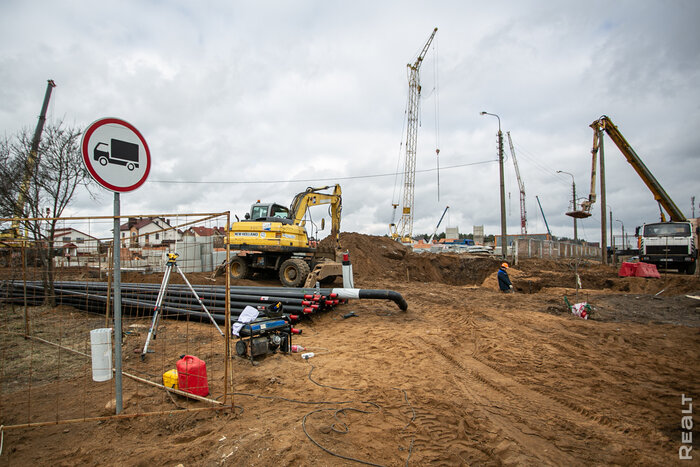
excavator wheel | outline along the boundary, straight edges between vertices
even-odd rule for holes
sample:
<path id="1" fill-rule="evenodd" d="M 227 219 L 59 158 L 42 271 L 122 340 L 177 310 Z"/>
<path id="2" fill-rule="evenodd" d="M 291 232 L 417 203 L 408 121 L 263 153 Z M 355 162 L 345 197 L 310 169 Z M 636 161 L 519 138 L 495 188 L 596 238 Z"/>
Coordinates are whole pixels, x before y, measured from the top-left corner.
<path id="1" fill-rule="evenodd" d="M 234 257 L 230 263 L 230 273 L 232 279 L 247 279 L 252 277 L 252 273 L 251 269 L 247 263 L 243 258 L 239 257 Z"/>
<path id="2" fill-rule="evenodd" d="M 310 271 L 309 265 L 301 259 L 292 258 L 283 262 L 280 268 L 279 277 L 282 284 L 286 287 L 299 287 L 303 285 Z"/>

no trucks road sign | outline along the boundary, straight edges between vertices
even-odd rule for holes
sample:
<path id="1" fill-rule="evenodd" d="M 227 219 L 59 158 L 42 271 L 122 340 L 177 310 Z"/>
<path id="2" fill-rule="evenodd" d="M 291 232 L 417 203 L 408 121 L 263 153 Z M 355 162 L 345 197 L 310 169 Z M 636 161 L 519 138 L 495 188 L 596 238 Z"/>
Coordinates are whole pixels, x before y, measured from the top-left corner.
<path id="1" fill-rule="evenodd" d="M 128 192 L 139 188 L 146 180 L 150 171 L 151 163 L 150 151 L 144 138 L 134 126 L 123 120 L 116 118 L 103 118 L 92 123 L 84 132 L 81 143 L 82 156 L 87 169 L 93 178 L 103 187 L 114 192 Z"/>

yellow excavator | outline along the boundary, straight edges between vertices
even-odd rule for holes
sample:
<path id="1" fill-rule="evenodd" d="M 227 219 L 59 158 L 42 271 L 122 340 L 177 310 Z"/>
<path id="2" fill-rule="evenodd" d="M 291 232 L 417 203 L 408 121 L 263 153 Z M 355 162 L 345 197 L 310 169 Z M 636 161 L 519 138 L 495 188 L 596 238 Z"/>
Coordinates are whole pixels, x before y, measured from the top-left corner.
<path id="1" fill-rule="evenodd" d="M 278 203 L 254 203 L 244 219 L 233 223 L 227 237 L 231 249 L 235 251 L 230 263 L 231 276 L 235 279 L 244 279 L 251 278 L 255 272 L 276 271 L 283 286 L 291 287 L 311 287 L 317 282 L 330 283 L 342 274 L 342 264 L 337 260 L 340 249 L 339 237 L 342 203 L 340 185 L 315 188 L 310 187 L 295 196 L 289 208 Z M 306 230 L 307 212 L 310 207 L 328 203 L 331 220 L 331 244 L 321 248 L 316 241 L 310 240 Z M 325 219 L 321 220 L 321 231 L 325 226 Z"/>

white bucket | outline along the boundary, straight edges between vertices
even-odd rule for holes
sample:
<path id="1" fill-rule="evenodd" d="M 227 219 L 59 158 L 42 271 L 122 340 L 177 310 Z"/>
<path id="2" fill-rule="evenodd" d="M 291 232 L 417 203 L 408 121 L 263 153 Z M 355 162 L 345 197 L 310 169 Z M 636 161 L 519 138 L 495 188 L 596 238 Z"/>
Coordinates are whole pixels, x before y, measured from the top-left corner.
<path id="1" fill-rule="evenodd" d="M 111 344 L 112 328 L 95 329 L 90 331 L 91 350 L 92 360 L 92 376 L 94 381 L 98 382 L 109 381 L 112 377 L 112 346 Z"/>

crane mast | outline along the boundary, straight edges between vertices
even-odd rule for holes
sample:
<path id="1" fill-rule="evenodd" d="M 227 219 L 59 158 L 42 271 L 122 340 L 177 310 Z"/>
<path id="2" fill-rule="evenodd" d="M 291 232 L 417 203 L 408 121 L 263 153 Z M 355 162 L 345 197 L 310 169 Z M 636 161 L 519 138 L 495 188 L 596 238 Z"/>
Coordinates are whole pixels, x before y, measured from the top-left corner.
<path id="1" fill-rule="evenodd" d="M 409 94 L 407 108 L 407 125 L 406 154 L 404 168 L 404 184 L 402 214 L 398 227 L 392 223 L 389 227 L 393 239 L 409 242 L 412 236 L 413 222 L 413 212 L 415 185 L 415 171 L 419 110 L 419 104 L 421 89 L 419 72 L 422 62 L 437 31 L 435 28 L 413 64 L 408 64 L 409 82 Z"/>
<path id="2" fill-rule="evenodd" d="M 516 174 L 519 187 L 520 195 L 520 205 L 521 227 L 521 234 L 527 234 L 527 217 L 525 199 L 525 189 L 524 184 L 521 178 L 510 133 L 508 130 L 507 135 L 510 149 Z"/>

